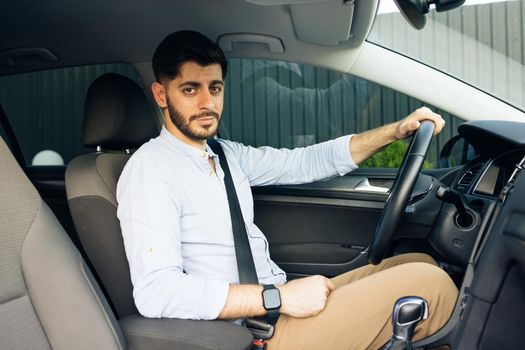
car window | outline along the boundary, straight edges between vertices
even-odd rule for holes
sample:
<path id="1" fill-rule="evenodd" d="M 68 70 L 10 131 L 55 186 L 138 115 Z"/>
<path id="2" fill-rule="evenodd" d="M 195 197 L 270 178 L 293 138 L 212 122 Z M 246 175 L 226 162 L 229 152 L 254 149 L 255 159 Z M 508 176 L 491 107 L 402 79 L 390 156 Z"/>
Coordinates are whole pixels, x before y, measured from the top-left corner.
<path id="1" fill-rule="evenodd" d="M 226 81 L 224 113 L 220 131 L 220 136 L 254 146 L 267 146 L 291 148 L 307 146 L 348 134 L 357 133 L 398 120 L 425 104 L 432 108 L 443 116 L 447 122 L 445 130 L 433 141 L 425 167 L 429 168 L 438 167 L 439 152 L 447 140 L 457 133 L 457 127 L 463 120 L 392 89 L 346 74 L 303 64 L 257 59 L 230 59 L 228 77 Z M 399 167 L 408 144 L 402 141 L 393 144 L 364 163 L 361 167 Z"/>
<path id="2" fill-rule="evenodd" d="M 464 5 L 451 11 L 441 12 L 431 10 L 427 17 L 426 26 L 421 30 L 414 30 L 400 14 L 393 0 L 382 0 L 371 32 L 367 40 L 403 54 L 443 71 L 506 101 L 521 109 L 525 109 L 525 44 L 523 40 L 525 36 L 525 1 L 507 0 L 466 0 Z"/>
<path id="3" fill-rule="evenodd" d="M 85 148 L 82 141 L 82 132 L 84 103 L 88 87 L 97 77 L 110 72 L 122 74 L 140 83 L 138 74 L 132 66 L 124 64 L 106 64 L 83 66 L 27 73 L 0 77 L 0 102 L 15 133 L 27 164 L 42 165 L 56 165 L 65 164 L 78 155 L 85 153 L 93 152 L 93 149 Z"/>

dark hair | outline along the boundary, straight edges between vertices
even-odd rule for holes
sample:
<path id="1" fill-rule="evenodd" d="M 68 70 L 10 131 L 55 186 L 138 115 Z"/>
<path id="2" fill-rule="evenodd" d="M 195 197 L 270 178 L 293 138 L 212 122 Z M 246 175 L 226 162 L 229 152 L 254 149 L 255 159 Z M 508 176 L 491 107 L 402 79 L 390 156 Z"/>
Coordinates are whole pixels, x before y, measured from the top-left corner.
<path id="1" fill-rule="evenodd" d="M 214 42 L 199 32 L 184 30 L 170 34 L 158 45 L 153 56 L 152 65 L 156 80 L 161 83 L 164 79 L 175 79 L 180 72 L 180 67 L 183 63 L 191 61 L 195 62 L 202 66 L 206 66 L 211 64 L 218 63 L 221 67 L 223 80 L 226 76 L 227 70 L 227 61 L 221 48 Z"/>

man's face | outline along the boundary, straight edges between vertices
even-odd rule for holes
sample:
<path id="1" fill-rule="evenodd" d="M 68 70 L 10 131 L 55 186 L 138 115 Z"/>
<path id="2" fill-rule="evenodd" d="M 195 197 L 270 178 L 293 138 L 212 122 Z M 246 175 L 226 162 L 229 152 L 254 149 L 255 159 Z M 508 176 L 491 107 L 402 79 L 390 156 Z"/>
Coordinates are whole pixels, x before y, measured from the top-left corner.
<path id="1" fill-rule="evenodd" d="M 207 66 L 201 66 L 194 62 L 186 62 L 181 65 L 180 70 L 180 75 L 167 84 L 166 93 L 166 106 L 168 110 L 169 118 L 166 122 L 168 130 L 191 143 L 195 141 L 199 142 L 216 135 L 223 108 L 224 88 L 224 83 L 222 77 L 222 70 L 219 64 L 214 64 Z"/>

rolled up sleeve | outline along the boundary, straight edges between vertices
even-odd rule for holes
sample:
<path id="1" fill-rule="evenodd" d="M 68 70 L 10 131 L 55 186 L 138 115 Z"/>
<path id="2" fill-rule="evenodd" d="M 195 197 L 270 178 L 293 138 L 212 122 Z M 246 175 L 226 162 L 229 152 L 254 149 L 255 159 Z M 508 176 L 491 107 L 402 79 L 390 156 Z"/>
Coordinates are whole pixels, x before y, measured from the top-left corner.
<path id="1" fill-rule="evenodd" d="M 355 135 L 353 134 L 351 135 L 343 136 L 336 139 L 332 141 L 333 143 L 332 163 L 334 164 L 335 169 L 340 176 L 342 176 L 356 169 L 357 166 L 352 157 L 349 148 L 350 139 Z"/>

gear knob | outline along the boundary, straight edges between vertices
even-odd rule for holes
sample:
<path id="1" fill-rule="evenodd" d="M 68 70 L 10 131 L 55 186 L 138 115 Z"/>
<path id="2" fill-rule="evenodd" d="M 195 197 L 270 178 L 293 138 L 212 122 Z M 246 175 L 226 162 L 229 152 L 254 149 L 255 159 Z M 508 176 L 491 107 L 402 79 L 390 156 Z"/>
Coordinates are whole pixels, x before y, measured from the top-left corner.
<path id="1" fill-rule="evenodd" d="M 428 303 L 421 297 L 410 296 L 398 299 L 395 304 L 392 316 L 393 334 L 391 339 L 387 345 L 382 350 L 412 350 L 412 338 L 415 328 L 420 321 L 428 318 Z"/>
<path id="2" fill-rule="evenodd" d="M 404 297 L 397 300 L 395 304 L 392 316 L 393 332 L 393 338 L 404 342 L 411 341 L 416 326 L 419 322 L 428 318 L 428 304 L 426 300 L 420 297 L 411 296 L 409 297 Z"/>

